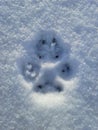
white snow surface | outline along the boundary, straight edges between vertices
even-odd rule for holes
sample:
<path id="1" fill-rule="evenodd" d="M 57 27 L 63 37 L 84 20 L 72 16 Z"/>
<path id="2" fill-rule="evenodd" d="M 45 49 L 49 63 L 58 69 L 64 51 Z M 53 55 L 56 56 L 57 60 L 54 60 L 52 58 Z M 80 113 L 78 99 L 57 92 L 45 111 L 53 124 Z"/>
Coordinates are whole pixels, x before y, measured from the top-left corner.
<path id="1" fill-rule="evenodd" d="M 0 130 L 98 130 L 98 0 L 0 0 Z M 54 58 L 54 51 L 51 52 L 48 47 L 45 47 L 43 52 L 39 53 L 45 58 L 39 60 L 35 53 L 37 53 L 35 47 L 38 42 L 42 37 L 50 43 L 52 38 L 55 37 L 63 51 L 59 51 L 62 58 L 56 60 L 52 58 Z M 63 66 L 64 62 L 70 63 L 71 73 L 64 75 L 60 74 L 60 70 Z M 43 84 L 44 81 L 48 81 L 52 84 L 48 84 L 46 88 L 41 90 L 36 90 L 36 86 L 40 83 Z M 34 64 L 34 73 L 31 74 L 29 71 L 31 68 L 31 64 L 27 65 L 28 61 Z M 56 89 L 55 86 L 61 88 Z"/>

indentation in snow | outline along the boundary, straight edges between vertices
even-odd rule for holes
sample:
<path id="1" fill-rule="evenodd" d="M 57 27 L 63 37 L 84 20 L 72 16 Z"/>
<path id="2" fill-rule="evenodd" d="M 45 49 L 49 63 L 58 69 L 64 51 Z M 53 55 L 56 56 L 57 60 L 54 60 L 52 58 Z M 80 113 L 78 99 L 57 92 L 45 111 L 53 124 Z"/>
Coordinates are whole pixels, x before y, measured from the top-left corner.
<path id="1" fill-rule="evenodd" d="M 77 82 L 75 76 L 76 78 L 76 73 L 78 69 L 78 63 L 75 59 L 71 59 L 70 56 L 70 48 L 69 44 L 64 42 L 59 36 L 56 32 L 49 30 L 47 31 L 41 31 L 34 35 L 34 37 L 31 41 L 26 43 L 28 45 L 24 45 L 24 47 L 27 51 L 27 54 L 20 58 L 18 64 L 20 71 L 21 75 L 24 79 L 25 83 L 21 83 L 24 87 L 25 85 L 27 90 L 27 86 L 31 85 L 30 86 L 28 90 L 28 95 L 31 97 L 33 97 L 33 99 L 36 103 L 40 103 L 43 104 L 46 106 L 52 105 L 53 106 L 56 104 L 61 104 L 63 100 L 63 93 L 70 91 L 75 87 L 72 86 L 76 86 Z M 48 105 L 45 105 L 47 103 L 48 101 Z"/>

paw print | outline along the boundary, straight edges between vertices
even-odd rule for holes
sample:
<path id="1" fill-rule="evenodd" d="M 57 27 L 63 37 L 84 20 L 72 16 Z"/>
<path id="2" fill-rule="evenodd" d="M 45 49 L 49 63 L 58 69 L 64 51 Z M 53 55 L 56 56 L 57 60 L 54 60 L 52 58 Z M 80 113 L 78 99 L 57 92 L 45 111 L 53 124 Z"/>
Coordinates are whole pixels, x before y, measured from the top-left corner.
<path id="1" fill-rule="evenodd" d="M 20 69 L 21 67 L 21 74 L 27 82 L 32 82 L 32 91 L 39 94 L 56 93 L 62 93 L 64 90 L 64 86 L 61 82 L 57 80 L 59 78 L 63 80 L 64 82 L 70 80 L 75 77 L 77 70 L 75 66 L 77 66 L 77 62 L 75 59 L 71 59 L 70 56 L 70 47 L 68 43 L 64 43 L 64 42 L 55 32 L 51 31 L 42 31 L 44 32 L 40 32 L 37 37 L 36 36 L 34 42 L 32 42 L 31 47 L 28 48 L 32 49 L 32 52 L 34 53 L 30 54 L 27 58 L 24 58 L 24 61 L 20 61 L 22 62 Z M 32 55 L 34 55 L 35 59 L 31 56 Z M 29 53 L 29 50 L 28 51 Z"/>
<path id="2" fill-rule="evenodd" d="M 69 45 L 68 44 L 64 44 L 62 40 L 54 33 L 53 32 L 53 36 L 51 30 L 50 32 L 45 32 L 42 34 L 38 34 L 41 36 L 37 38 L 39 39 L 36 39 L 33 47 L 34 48 L 34 52 L 36 55 L 40 60 L 40 61 L 51 62 L 60 61 L 58 60 L 62 59 L 64 54 L 68 55 L 69 47 Z M 64 49 L 65 46 L 65 51 Z"/>
<path id="3" fill-rule="evenodd" d="M 60 62 L 57 67 L 58 74 L 62 79 L 67 80 L 72 80 L 70 79 L 74 78 L 74 75 L 75 77 L 77 70 L 78 72 L 78 62 L 74 59 L 68 58 L 70 59 L 65 60 L 64 58 L 63 61 Z M 77 67 L 77 68 L 76 69 L 76 67 Z"/>
<path id="4" fill-rule="evenodd" d="M 28 62 L 28 64 L 27 62 L 24 66 L 24 69 L 23 74 L 26 79 L 31 81 L 32 80 L 36 78 L 39 73 L 39 66 L 36 64 Z"/>
<path id="5" fill-rule="evenodd" d="M 41 71 L 43 71 L 43 75 L 42 73 L 41 78 L 40 76 L 34 85 L 34 91 L 38 93 L 44 93 L 42 94 L 51 93 L 58 92 L 56 93 L 61 92 L 63 91 L 63 87 L 62 84 L 58 83 L 59 84 L 55 83 L 56 77 L 57 76 L 55 72 L 54 67 L 50 69 L 50 68 L 46 66 L 47 67 L 43 67 L 44 70 Z"/>
<path id="6" fill-rule="evenodd" d="M 19 60 L 18 63 L 20 70 L 21 75 L 23 76 L 25 80 L 29 82 L 33 82 L 37 77 L 39 75 L 40 67 L 40 62 L 38 65 L 37 60 L 35 60 L 32 56 L 32 58 L 25 56 L 27 57 L 23 57 L 25 58 Z"/>

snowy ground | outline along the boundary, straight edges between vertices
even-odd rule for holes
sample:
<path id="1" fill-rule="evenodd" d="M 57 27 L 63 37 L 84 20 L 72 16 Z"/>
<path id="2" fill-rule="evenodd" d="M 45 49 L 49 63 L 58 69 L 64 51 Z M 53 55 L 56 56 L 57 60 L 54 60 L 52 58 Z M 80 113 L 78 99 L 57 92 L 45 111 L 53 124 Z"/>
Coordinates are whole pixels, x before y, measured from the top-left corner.
<path id="1" fill-rule="evenodd" d="M 0 0 L 0 130 L 98 130 L 98 1 L 96 0 L 41 0 L 14 0 Z M 32 73 L 32 67 L 33 65 L 34 73 Z M 55 37 L 55 40 L 52 39 Z"/>

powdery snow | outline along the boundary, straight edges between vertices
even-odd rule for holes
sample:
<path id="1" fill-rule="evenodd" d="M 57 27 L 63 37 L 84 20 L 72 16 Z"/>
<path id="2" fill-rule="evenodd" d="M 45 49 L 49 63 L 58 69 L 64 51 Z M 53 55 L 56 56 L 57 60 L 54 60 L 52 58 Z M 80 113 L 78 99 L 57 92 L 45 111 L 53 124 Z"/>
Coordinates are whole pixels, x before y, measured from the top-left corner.
<path id="1" fill-rule="evenodd" d="M 14 0 L 0 0 L 0 77 L 0 130 L 68 130 L 98 130 L 98 1 L 96 0 L 50 0 L 41 0 L 43 1 L 35 0 Z M 44 47 L 43 45 L 39 43 L 43 43 Z M 44 43 L 48 43 L 45 45 Z"/>

